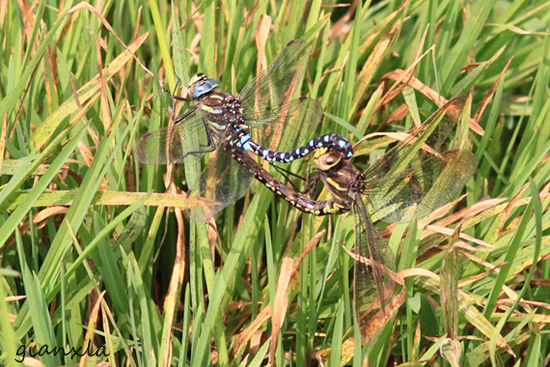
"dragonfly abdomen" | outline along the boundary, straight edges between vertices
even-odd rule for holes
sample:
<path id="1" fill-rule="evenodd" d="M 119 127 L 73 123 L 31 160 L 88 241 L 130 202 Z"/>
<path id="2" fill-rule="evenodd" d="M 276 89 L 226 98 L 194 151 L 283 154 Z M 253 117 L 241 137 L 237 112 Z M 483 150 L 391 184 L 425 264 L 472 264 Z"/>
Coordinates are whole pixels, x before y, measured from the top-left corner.
<path id="1" fill-rule="evenodd" d="M 254 175 L 256 179 L 273 192 L 301 211 L 318 216 L 322 216 L 332 214 L 339 214 L 344 213 L 350 210 L 350 206 L 348 201 L 343 201 L 338 198 L 334 198 L 324 201 L 314 201 L 302 195 L 299 195 L 278 180 L 254 161 L 243 150 L 239 149 L 234 146 L 230 146 L 228 150 L 229 154 L 252 174 Z"/>
<path id="2" fill-rule="evenodd" d="M 339 152 L 344 158 L 351 158 L 353 155 L 353 150 L 351 145 L 346 139 L 335 133 L 328 134 L 312 139 L 305 145 L 288 152 L 271 151 L 252 140 L 251 135 L 247 132 L 243 134 L 238 134 L 236 138 L 231 141 L 230 144 L 251 152 L 270 162 L 274 162 L 289 163 L 297 159 L 303 158 L 317 149 L 324 147 L 330 147 Z"/>

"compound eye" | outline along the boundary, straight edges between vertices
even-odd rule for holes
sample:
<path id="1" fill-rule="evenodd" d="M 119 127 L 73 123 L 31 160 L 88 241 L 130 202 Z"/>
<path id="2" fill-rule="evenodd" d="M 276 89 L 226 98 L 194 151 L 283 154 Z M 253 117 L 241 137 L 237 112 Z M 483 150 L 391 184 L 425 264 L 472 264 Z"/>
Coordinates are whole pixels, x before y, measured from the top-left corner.
<path id="1" fill-rule="evenodd" d="M 200 82 L 195 88 L 195 96 L 199 97 L 200 96 L 212 90 L 212 86 L 205 82 Z"/>
<path id="2" fill-rule="evenodd" d="M 334 153 L 336 152 L 331 152 L 333 153 L 328 154 L 325 161 L 326 164 L 332 166 L 339 162 L 340 158 L 339 159 L 339 154 Z"/>
<path id="3" fill-rule="evenodd" d="M 192 84 L 189 89 L 189 94 L 194 98 L 199 98 L 209 93 L 219 85 L 214 79 L 208 78 L 203 73 L 196 75 Z"/>
<path id="4" fill-rule="evenodd" d="M 316 165 L 317 163 L 317 168 L 322 171 L 326 171 L 329 170 L 340 162 L 341 158 L 340 154 L 338 152 L 332 151 L 331 151 L 317 158 Z"/>

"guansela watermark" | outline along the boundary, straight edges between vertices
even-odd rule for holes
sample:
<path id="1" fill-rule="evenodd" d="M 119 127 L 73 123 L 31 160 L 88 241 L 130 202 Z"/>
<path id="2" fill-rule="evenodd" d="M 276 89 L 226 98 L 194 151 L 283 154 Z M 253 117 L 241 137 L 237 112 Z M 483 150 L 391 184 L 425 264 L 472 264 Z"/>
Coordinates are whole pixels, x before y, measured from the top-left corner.
<path id="1" fill-rule="evenodd" d="M 17 351 L 17 355 L 20 359 L 16 358 L 15 361 L 21 363 L 23 362 L 27 355 L 33 358 L 40 357 L 47 355 L 52 355 L 56 356 L 60 354 L 67 356 L 72 356 L 69 358 L 73 358 L 77 356 L 80 357 L 87 355 L 91 357 L 106 357 L 110 355 L 106 350 L 104 346 L 102 346 L 93 353 L 90 349 L 90 345 L 91 341 L 88 341 L 88 344 L 85 350 L 81 352 L 77 351 L 74 347 L 67 348 L 59 347 L 51 347 L 47 345 L 43 345 L 40 349 L 36 350 L 30 349 L 27 351 L 24 345 L 20 346 Z"/>

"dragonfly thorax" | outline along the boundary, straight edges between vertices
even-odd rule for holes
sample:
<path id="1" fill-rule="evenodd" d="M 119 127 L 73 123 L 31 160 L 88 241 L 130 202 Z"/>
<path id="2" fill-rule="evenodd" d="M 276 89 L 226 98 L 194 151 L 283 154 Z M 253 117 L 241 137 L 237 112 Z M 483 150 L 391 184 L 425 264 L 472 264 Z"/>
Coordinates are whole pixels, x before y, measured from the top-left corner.
<path id="1" fill-rule="evenodd" d="M 217 130 L 225 130 L 228 125 L 237 125 L 245 122 L 240 101 L 232 95 L 225 93 L 221 93 L 215 92 L 203 98 L 196 107 L 201 112 L 203 120 L 213 127 Z"/>

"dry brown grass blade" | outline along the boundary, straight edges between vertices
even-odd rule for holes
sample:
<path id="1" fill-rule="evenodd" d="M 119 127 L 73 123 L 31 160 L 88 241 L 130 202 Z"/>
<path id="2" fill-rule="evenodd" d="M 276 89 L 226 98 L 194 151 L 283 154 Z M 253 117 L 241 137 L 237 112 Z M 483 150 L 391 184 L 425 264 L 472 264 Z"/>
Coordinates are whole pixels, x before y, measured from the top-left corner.
<path id="1" fill-rule="evenodd" d="M 512 211 L 515 207 L 521 196 L 528 188 L 528 183 L 527 183 L 523 185 L 523 186 L 518 192 L 508 203 L 502 212 L 499 219 L 500 219 L 500 225 L 499 223 L 497 234 L 497 238 L 501 236 L 505 224 L 508 220 L 510 215 Z"/>
<path id="2" fill-rule="evenodd" d="M 185 227 L 181 210 L 175 210 L 176 219 L 178 231 L 177 231 L 176 254 L 175 260 L 169 285 L 168 292 L 163 305 L 164 318 L 163 331 L 164 336 L 162 339 L 164 342 L 162 346 L 163 348 L 162 352 L 159 356 L 160 360 L 160 365 L 167 367 L 171 366 L 172 356 L 172 341 L 173 335 L 172 328 L 175 317 L 178 310 L 178 305 L 180 290 L 184 279 L 185 263 Z"/>
<path id="3" fill-rule="evenodd" d="M 418 79 L 410 75 L 405 71 L 401 69 L 397 69 L 388 73 L 383 76 L 382 81 L 383 82 L 388 79 L 396 81 L 400 81 L 404 80 L 408 78 L 408 85 L 414 89 L 418 90 L 422 94 L 431 100 L 439 107 L 443 106 L 443 105 L 449 101 L 444 98 L 437 92 L 428 86 L 427 86 Z M 470 118 L 469 126 L 471 130 L 480 135 L 484 134 L 483 128 L 479 125 L 475 119 Z M 454 116 L 458 118 L 462 111 L 454 111 Z M 384 99 L 385 103 L 390 102 L 385 100 Z"/>
<path id="4" fill-rule="evenodd" d="M 376 106 L 375 111 L 381 108 L 386 104 L 387 104 L 401 93 L 408 86 L 410 81 L 413 77 L 417 66 L 424 57 L 430 53 L 433 53 L 434 46 L 431 47 L 423 53 L 422 52 L 423 46 L 425 42 L 425 38 L 427 35 L 427 30 L 426 30 L 419 45 L 415 59 L 409 67 L 401 74 L 401 78 L 399 79 L 387 89 L 388 83 L 386 76 L 387 74 L 382 77 L 379 87 L 383 87 L 387 90 L 383 97 L 381 98 Z M 398 121 L 406 115 L 408 107 L 405 103 L 397 108 L 399 112 L 393 114 L 380 124 L 378 128 L 379 131 L 384 129 L 386 125 L 394 121 Z M 421 123 L 415 120 L 418 127 Z"/>
<path id="5" fill-rule="evenodd" d="M 102 16 L 101 11 L 97 9 L 90 4 L 85 2 L 80 2 L 71 8 L 67 14 L 76 13 L 81 10 L 86 9 L 92 13 L 101 21 L 104 26 L 118 41 L 121 44 L 133 55 L 135 51 L 132 47 L 132 45 L 127 46 L 118 36 L 118 33 L 113 29 L 108 21 Z M 143 69 L 147 73 L 152 76 L 155 74 L 149 71 L 141 61 L 134 55 L 135 60 Z M 144 35 L 145 37 L 148 33 Z"/>
<path id="6" fill-rule="evenodd" d="M 376 44 L 373 50 L 364 64 L 362 69 L 357 77 L 358 85 L 356 82 L 356 91 L 352 106 L 350 110 L 350 114 L 355 114 L 359 105 L 364 98 L 364 94 L 377 71 L 386 58 L 386 54 L 395 41 L 395 37 L 402 25 L 402 19 L 398 18 L 394 24 L 390 28 L 387 33 L 384 34 Z M 353 115 L 349 115 L 347 119 L 352 121 Z"/>
<path id="7" fill-rule="evenodd" d="M 391 318 L 396 310 L 403 304 L 406 298 L 406 289 L 404 286 L 399 294 L 390 301 L 386 306 L 386 311 L 385 313 L 380 310 L 370 319 L 368 323 L 364 324 L 360 331 L 362 339 L 362 345 L 368 343 L 374 339 Z M 354 349 L 355 339 L 353 336 L 343 341 L 341 348 L 341 356 L 340 365 L 347 365 L 354 355 Z M 330 356 L 331 348 L 326 348 L 314 354 L 314 358 L 321 360 L 328 361 Z M 353 327 L 345 333 L 348 335 L 353 335 Z"/>
<path id="8" fill-rule="evenodd" d="M 514 269 L 511 272 L 508 278 L 512 279 L 520 275 L 525 271 L 529 269 L 533 266 L 534 261 L 532 257 L 531 257 L 526 260 L 526 261 L 522 263 Z M 537 262 L 537 263 L 541 263 L 543 261 L 547 259 L 550 254 L 543 254 L 538 257 Z"/>
<path id="9" fill-rule="evenodd" d="M 434 224 L 441 226 L 446 226 L 464 219 L 468 222 L 472 220 L 481 215 L 492 212 L 500 205 L 508 200 L 504 198 L 485 198 L 473 204 L 473 205 L 468 208 L 465 208 L 453 213 L 446 217 L 441 219 Z M 435 219 L 444 215 L 445 213 L 441 215 L 437 215 L 432 217 L 431 213 L 429 217 L 433 219 L 428 222 L 430 222 Z M 470 227 L 470 225 L 465 225 L 466 228 Z M 439 212 L 439 209 L 433 212 Z M 457 201 L 453 201 L 454 204 Z"/>
<path id="10" fill-rule="evenodd" d="M 101 120 L 106 131 L 108 131 L 112 123 L 112 118 L 109 103 L 106 81 L 103 77 L 102 73 L 103 69 L 102 50 L 100 44 L 100 39 L 95 38 L 96 42 L 96 60 L 98 68 L 99 77 L 100 85 L 100 112 Z"/>
<path id="11" fill-rule="evenodd" d="M 86 334 L 84 338 L 83 345 L 83 349 L 90 345 L 93 341 L 95 335 L 99 312 L 106 293 L 105 290 L 98 294 L 92 307 L 89 315 L 88 322 L 86 326 Z M 86 348 L 82 352 L 81 358 L 79 361 L 79 365 L 86 366 L 90 354 L 85 352 Z M 94 290 L 91 294 L 95 294 Z"/>
<path id="12" fill-rule="evenodd" d="M 461 254 L 473 262 L 481 265 L 487 268 L 489 270 L 476 274 L 476 275 L 459 280 L 459 287 L 464 287 L 469 285 L 473 283 L 490 275 L 495 272 L 499 272 L 501 267 L 505 264 L 500 264 L 496 266 L 481 259 L 473 255 L 468 251 L 461 251 Z"/>
<path id="13" fill-rule="evenodd" d="M 30 144 L 31 147 L 42 147 L 46 142 L 55 132 L 61 121 L 68 116 L 79 110 L 77 103 L 73 100 L 67 100 L 42 123 L 35 131 L 31 137 Z M 148 36 L 147 32 L 133 43 L 128 46 L 126 50 L 109 63 L 109 65 L 102 70 L 102 74 L 106 81 L 113 77 L 117 73 L 135 57 L 134 52 L 144 43 Z M 91 98 L 98 98 L 97 92 L 100 88 L 100 74 L 94 75 L 94 77 L 78 90 L 77 94 L 80 102 L 84 102 Z"/>
<path id="14" fill-rule="evenodd" d="M 239 355 L 241 350 L 256 334 L 262 325 L 270 319 L 271 315 L 271 307 L 265 307 L 249 325 L 241 333 L 237 335 L 236 339 L 230 354 L 232 360 Z"/>
<path id="15" fill-rule="evenodd" d="M 271 307 L 265 307 L 251 324 L 238 335 L 235 343 L 231 351 L 232 358 L 238 356 L 241 350 L 245 345 L 256 333 L 264 322 L 267 322 L 271 316 Z M 293 266 L 289 275 L 292 282 L 296 281 L 296 275 L 299 269 L 300 264 L 314 247 L 318 244 L 320 240 L 325 234 L 327 230 L 323 230 L 316 234 L 315 234 L 305 247 L 304 250 L 293 263 Z"/>
<path id="16" fill-rule="evenodd" d="M 261 346 L 266 342 L 268 337 L 266 332 L 262 331 L 257 331 L 259 332 L 254 333 L 250 341 L 250 352 L 251 352 L 249 357 L 254 357 L 258 352 Z M 246 359 L 242 361 L 246 363 Z"/>
<path id="17" fill-rule="evenodd" d="M 492 199 L 492 202 L 486 204 L 482 207 L 478 206 L 473 209 L 462 210 L 456 213 L 454 213 L 446 217 L 435 223 L 431 230 L 427 228 L 426 234 L 423 233 L 421 239 L 423 239 L 436 232 L 447 234 L 449 233 L 445 230 L 444 232 L 441 228 L 446 227 L 453 223 L 466 219 L 470 216 L 482 211 L 486 207 L 492 207 L 504 200 L 502 199 Z M 456 206 L 466 195 L 463 195 L 453 201 L 434 210 L 425 218 L 418 222 L 418 228 L 428 227 L 431 222 L 448 214 L 450 210 Z M 393 223 L 380 230 L 380 233 L 385 237 L 390 237 L 398 223 Z M 475 242 L 481 244 L 487 244 L 484 242 Z"/>
<path id="18" fill-rule="evenodd" d="M 130 205 L 145 198 L 144 206 L 155 206 L 181 208 L 185 209 L 204 205 L 205 203 L 209 205 L 216 203 L 207 199 L 188 198 L 184 195 L 164 193 L 152 193 L 113 191 L 104 191 L 100 192 L 96 192 L 92 200 L 91 205 L 104 205 L 109 206 Z M 78 193 L 77 191 L 57 190 L 53 192 L 45 192 L 34 202 L 32 207 L 42 207 L 51 205 L 70 206 Z M 10 205 L 6 210 L 13 210 L 28 196 L 28 192 L 19 192 Z"/>
<path id="19" fill-rule="evenodd" d="M 378 126 L 377 131 L 381 131 L 385 130 L 386 126 L 394 122 L 400 121 L 404 119 L 407 115 L 409 109 L 407 105 L 407 104 L 404 103 L 400 105 L 395 109 L 381 122 L 379 128 Z M 380 102 L 381 102 L 385 99 L 383 98 L 382 98 L 379 103 L 380 104 L 376 107 L 381 106 Z"/>
<path id="20" fill-rule="evenodd" d="M 443 258 L 443 262 L 441 268 L 441 281 L 440 285 L 441 307 L 441 313 L 443 317 L 443 325 L 444 333 L 453 340 L 455 340 L 459 334 L 458 329 L 458 307 L 456 295 L 458 290 L 458 280 L 455 274 L 458 274 L 458 249 L 461 245 L 457 246 L 461 226 L 459 225 L 454 232 L 449 240 L 450 246 L 449 245 Z"/>
<path id="21" fill-rule="evenodd" d="M 7 122 L 8 124 L 7 116 L 8 116 L 6 111 L 2 124 L 2 127 L 0 131 L 0 169 L 3 168 L 3 167 L 5 152 L 7 137 Z"/>
<path id="22" fill-rule="evenodd" d="M 348 23 L 352 17 L 354 13 L 357 6 L 359 0 L 354 0 L 353 2 L 345 14 L 336 22 L 330 27 L 329 31 L 329 35 L 328 37 L 331 42 L 337 38 L 342 37 L 346 35 L 350 32 L 351 28 Z"/>
<path id="23" fill-rule="evenodd" d="M 68 207 L 62 206 L 55 206 L 46 208 L 40 211 L 34 215 L 32 221 L 34 225 L 37 225 L 36 229 L 40 229 L 46 226 L 47 222 L 41 223 L 47 219 L 47 218 L 58 215 L 65 215 L 68 211 Z M 18 229 L 21 235 L 27 232 L 30 228 L 30 222 L 25 222 L 24 224 L 20 225 Z M 4 249 L 3 247 L 2 252 L 8 247 L 15 243 L 15 235 L 12 235 L 6 243 Z"/>
<path id="24" fill-rule="evenodd" d="M 275 365 L 275 354 L 277 349 L 280 330 L 286 316 L 288 307 L 289 299 L 287 293 L 292 276 L 294 265 L 294 260 L 285 256 L 282 261 L 278 282 L 277 283 L 275 299 L 273 303 L 273 311 L 271 333 L 271 344 L 269 348 L 269 362 L 271 365 Z"/>
<path id="25" fill-rule="evenodd" d="M 208 218 L 204 221 L 207 223 L 207 236 L 209 244 L 212 261 L 214 262 L 216 250 L 216 243 L 220 238 L 218 230 L 217 225 L 213 217 Z M 223 259 L 224 255 L 222 252 L 223 246 L 219 245 L 220 251 L 221 262 L 223 265 Z"/>
<path id="26" fill-rule="evenodd" d="M 497 79 L 485 96 L 483 98 L 480 104 L 478 109 L 473 117 L 475 121 L 479 121 L 480 118 L 489 102 L 495 94 L 497 87 L 500 83 L 504 75 L 510 66 L 514 58 L 512 57 L 507 63 L 499 75 Z"/>
<path id="27" fill-rule="evenodd" d="M 258 60 L 256 66 L 256 75 L 261 75 L 262 70 L 266 70 L 268 66 L 266 57 L 265 53 L 265 49 L 272 21 L 270 16 L 265 15 L 261 15 L 258 21 L 257 26 L 255 32 L 255 40 L 258 51 Z"/>
<path id="28" fill-rule="evenodd" d="M 394 292 L 396 283 L 402 286 L 402 288 L 398 295 L 394 297 L 385 305 L 384 309 L 380 309 L 371 316 L 369 315 L 368 321 L 363 323 L 360 330 L 361 338 L 361 345 L 374 342 L 382 329 L 392 317 L 394 314 L 405 301 L 407 292 L 404 280 L 399 273 L 394 272 L 383 264 L 375 263 L 370 259 L 356 254 L 341 244 L 342 248 L 354 261 L 364 263 L 370 266 L 377 266 L 383 272 L 391 277 L 392 281 L 384 290 L 384 298 L 388 300 Z M 353 337 L 353 327 L 346 332 L 346 335 L 352 335 L 342 343 L 340 365 L 345 365 L 350 361 L 354 354 L 354 350 L 355 338 Z M 318 352 L 319 357 L 323 359 L 328 360 L 331 348 L 327 348 Z M 378 299 L 365 313 L 368 314 L 380 307 L 380 303 Z"/>
<path id="29" fill-rule="evenodd" d="M 299 270 L 299 266 L 301 263 L 309 253 L 319 242 L 324 235 L 325 235 L 326 231 L 325 229 L 324 229 L 319 232 L 315 234 L 305 247 L 303 251 L 300 255 L 296 260 L 294 266 L 292 275 L 294 276 L 298 271 Z"/>
<path id="30" fill-rule="evenodd" d="M 472 306 L 478 303 L 468 294 L 460 289 L 458 291 L 458 304 L 460 312 L 464 315 L 467 320 L 487 338 L 490 339 L 494 337 L 494 327 L 476 307 Z M 440 281 L 440 277 L 436 274 L 428 270 L 420 268 L 411 268 L 400 272 L 399 274 L 404 278 L 413 277 L 421 277 L 426 279 L 415 280 L 415 283 L 420 286 L 436 293 L 439 293 Z M 497 334 L 496 345 L 512 355 L 514 355 L 510 347 L 502 335 Z"/>
<path id="31" fill-rule="evenodd" d="M 437 225 L 427 225 L 421 236 L 421 240 L 426 238 L 436 233 L 441 234 L 447 236 L 452 236 L 454 232 L 454 229 Z M 477 251 L 489 251 L 495 249 L 493 245 L 480 239 L 470 236 L 464 233 L 460 232 L 458 237 L 462 240 L 474 243 L 484 247 L 483 249 L 475 248 L 471 247 Z"/>
<path id="32" fill-rule="evenodd" d="M 518 303 L 524 307 L 531 307 L 542 308 L 546 310 L 550 310 L 550 304 L 546 302 L 536 301 L 532 301 L 523 299 Z M 508 302 L 509 304 L 513 304 L 514 303 L 516 298 L 517 298 L 517 294 L 515 292 L 516 296 L 511 298 L 507 300 L 503 300 L 502 304 L 503 303 Z M 539 315 L 543 318 L 540 320 L 546 320 L 545 323 L 549 323 L 548 321 L 550 317 L 550 315 Z M 508 294 L 509 291 L 514 292 L 508 287 L 504 287 L 504 291 Z M 532 310 L 528 310 L 529 312 Z"/>

